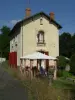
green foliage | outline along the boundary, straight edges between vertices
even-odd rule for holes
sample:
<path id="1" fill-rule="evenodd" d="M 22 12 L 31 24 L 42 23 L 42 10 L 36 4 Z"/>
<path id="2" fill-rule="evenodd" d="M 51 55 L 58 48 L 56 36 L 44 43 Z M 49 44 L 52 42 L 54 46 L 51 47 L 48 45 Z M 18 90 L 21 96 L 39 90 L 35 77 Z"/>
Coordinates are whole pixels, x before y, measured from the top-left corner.
<path id="1" fill-rule="evenodd" d="M 63 77 L 65 78 L 73 76 L 70 74 L 72 73 L 66 72 L 68 71 L 63 71 Z"/>
<path id="2" fill-rule="evenodd" d="M 67 61 L 64 56 L 58 56 L 60 57 L 56 57 L 58 58 L 57 65 L 58 69 L 65 69 L 67 62 Z"/>
<path id="3" fill-rule="evenodd" d="M 72 38 L 70 33 L 65 33 L 64 31 L 64 33 L 60 35 L 59 40 L 59 42 L 60 54 L 61 55 L 68 57 L 72 56 L 71 55 L 71 38 Z"/>
<path id="4" fill-rule="evenodd" d="M 67 71 L 63 70 L 58 70 L 57 73 L 58 78 L 59 77 L 63 77 L 65 79 L 68 77 L 72 77 L 72 74 Z"/>
<path id="5" fill-rule="evenodd" d="M 62 77 L 63 75 L 63 71 L 61 70 L 57 70 L 57 75 L 58 77 Z"/>
<path id="6" fill-rule="evenodd" d="M 71 42 L 71 50 L 72 54 L 71 54 L 72 56 L 75 52 L 75 33 L 72 37 Z"/>
<path id="7" fill-rule="evenodd" d="M 69 58 L 73 55 L 71 54 L 74 54 L 75 50 L 75 32 L 72 36 L 70 33 L 64 33 L 66 32 L 62 33 L 59 37 L 59 54 L 65 56 Z"/>
<path id="8" fill-rule="evenodd" d="M 8 60 L 8 55 L 10 48 L 10 40 L 8 35 L 10 31 L 10 28 L 6 27 L 8 26 L 3 26 L 0 31 L 1 31 L 0 38 L 0 56 L 2 57 L 6 57 Z"/>
<path id="9" fill-rule="evenodd" d="M 70 72 L 74 74 L 75 76 L 75 55 L 74 53 L 71 57 L 70 63 L 71 69 L 70 67 Z"/>
<path id="10" fill-rule="evenodd" d="M 57 76 L 60 77 L 66 77 L 70 74 L 66 71 L 65 72 L 66 65 L 70 63 L 69 62 L 64 56 L 58 56 L 60 57 L 56 57 L 58 58 L 57 65 L 58 71 L 57 72 Z"/>

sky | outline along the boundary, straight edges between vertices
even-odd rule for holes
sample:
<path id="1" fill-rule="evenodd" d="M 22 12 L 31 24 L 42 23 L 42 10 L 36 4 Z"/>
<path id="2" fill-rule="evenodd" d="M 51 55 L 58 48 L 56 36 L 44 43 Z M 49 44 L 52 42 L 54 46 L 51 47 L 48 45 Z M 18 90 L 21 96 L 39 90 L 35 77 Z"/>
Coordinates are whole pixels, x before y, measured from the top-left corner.
<path id="1" fill-rule="evenodd" d="M 28 7 L 30 7 L 32 11 L 32 14 L 34 14 L 41 11 L 45 12 L 47 14 L 51 13 L 49 12 L 54 12 L 55 16 L 55 20 L 63 27 L 60 31 L 60 34 L 64 32 L 68 32 L 72 34 L 75 33 L 75 0 L 29 0 L 31 1 L 27 0 L 0 0 L 0 28 L 5 25 L 7 25 L 7 26 L 12 28 L 15 24 L 17 22 L 23 19 L 24 19 L 25 13 L 25 9 Z"/>

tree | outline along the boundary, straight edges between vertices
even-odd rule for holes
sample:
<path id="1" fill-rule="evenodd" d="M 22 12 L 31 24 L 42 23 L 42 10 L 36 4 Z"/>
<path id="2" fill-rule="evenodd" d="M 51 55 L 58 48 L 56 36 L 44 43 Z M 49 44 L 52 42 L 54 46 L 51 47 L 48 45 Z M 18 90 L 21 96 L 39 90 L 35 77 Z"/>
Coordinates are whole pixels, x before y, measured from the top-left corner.
<path id="1" fill-rule="evenodd" d="M 64 56 L 69 57 L 71 56 L 71 34 L 69 33 L 65 33 L 65 32 L 59 36 L 59 46 L 60 50 L 59 48 L 59 54 Z"/>
<path id="2" fill-rule="evenodd" d="M 0 29 L 2 34 L 9 34 L 10 30 L 10 28 L 6 26 L 4 26 Z"/>
<path id="3" fill-rule="evenodd" d="M 75 52 L 75 32 L 72 36 L 71 43 L 71 53 L 74 54 Z"/>
<path id="4" fill-rule="evenodd" d="M 75 53 L 71 56 L 70 64 L 71 68 L 70 66 L 70 72 L 74 74 L 75 76 Z"/>
<path id="5" fill-rule="evenodd" d="M 10 40 L 8 35 L 10 31 L 10 28 L 6 26 L 3 26 L 0 30 L 1 31 L 0 38 L 0 56 L 2 57 L 6 57 L 8 60 L 8 55 L 10 48 Z"/>

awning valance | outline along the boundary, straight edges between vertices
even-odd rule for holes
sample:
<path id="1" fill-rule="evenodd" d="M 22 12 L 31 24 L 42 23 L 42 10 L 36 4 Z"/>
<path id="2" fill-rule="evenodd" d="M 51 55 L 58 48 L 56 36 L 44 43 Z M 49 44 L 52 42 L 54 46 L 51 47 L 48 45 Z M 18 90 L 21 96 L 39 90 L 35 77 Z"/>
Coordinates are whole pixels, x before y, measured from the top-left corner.
<path id="1" fill-rule="evenodd" d="M 33 53 L 19 58 L 22 59 L 33 59 L 31 60 L 36 59 L 47 59 L 56 60 L 56 58 L 51 56 L 46 55 L 39 52 L 35 52 Z"/>

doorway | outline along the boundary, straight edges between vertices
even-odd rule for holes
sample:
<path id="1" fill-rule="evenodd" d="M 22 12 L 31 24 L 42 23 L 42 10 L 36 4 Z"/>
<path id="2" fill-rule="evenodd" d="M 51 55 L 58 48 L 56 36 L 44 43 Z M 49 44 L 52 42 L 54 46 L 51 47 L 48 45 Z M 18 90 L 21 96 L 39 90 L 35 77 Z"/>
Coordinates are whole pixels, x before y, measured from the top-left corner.
<path id="1" fill-rule="evenodd" d="M 38 52 L 42 53 L 46 55 L 49 55 L 49 52 L 47 51 L 39 50 Z M 46 60 L 46 71 L 48 71 L 49 65 L 49 60 Z"/>

